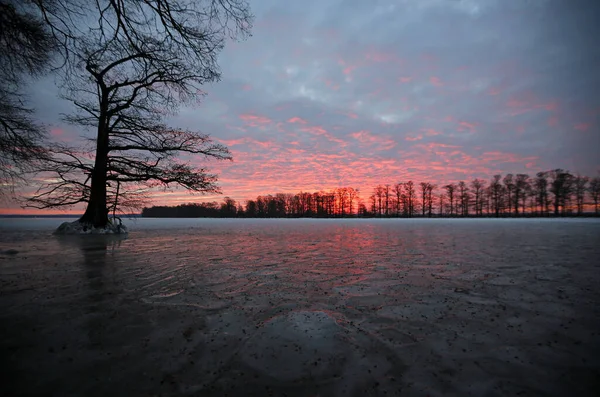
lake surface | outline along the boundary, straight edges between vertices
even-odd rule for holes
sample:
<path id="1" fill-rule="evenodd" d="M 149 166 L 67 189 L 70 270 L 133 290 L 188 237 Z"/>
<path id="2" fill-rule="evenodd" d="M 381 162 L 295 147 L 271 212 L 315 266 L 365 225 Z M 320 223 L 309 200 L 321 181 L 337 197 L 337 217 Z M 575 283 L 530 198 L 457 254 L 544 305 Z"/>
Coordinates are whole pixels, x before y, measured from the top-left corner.
<path id="1" fill-rule="evenodd" d="M 342 219 L 242 219 L 141 219 L 125 221 L 132 232 L 126 239 L 108 236 L 57 237 L 50 234 L 62 219 L 0 219 L 0 358 L 2 395 L 125 396 L 172 395 L 222 396 L 227 395 L 350 396 L 391 395 L 414 396 L 593 396 L 600 386 L 600 221 L 593 219 Z"/>

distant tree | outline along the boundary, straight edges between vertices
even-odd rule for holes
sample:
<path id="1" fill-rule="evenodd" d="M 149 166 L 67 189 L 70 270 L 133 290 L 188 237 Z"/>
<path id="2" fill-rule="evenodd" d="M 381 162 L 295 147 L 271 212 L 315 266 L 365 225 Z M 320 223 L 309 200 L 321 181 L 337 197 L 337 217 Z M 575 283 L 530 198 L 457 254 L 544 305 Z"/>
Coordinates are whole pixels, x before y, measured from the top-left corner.
<path id="1" fill-rule="evenodd" d="M 444 216 L 445 212 L 445 205 L 446 197 L 444 193 L 440 193 L 439 196 L 439 215 L 440 217 Z"/>
<path id="2" fill-rule="evenodd" d="M 561 214 L 565 214 L 567 210 L 567 204 L 569 201 L 572 190 L 572 186 L 573 176 L 567 171 L 560 169 L 556 169 L 549 172 L 550 178 L 551 178 L 549 191 L 553 196 L 554 215 L 559 216 L 559 209 Z"/>
<path id="3" fill-rule="evenodd" d="M 430 185 L 426 182 L 421 182 L 419 185 L 421 189 L 420 188 L 421 198 L 421 204 L 422 216 L 425 217 L 426 211 L 428 207 L 427 199 L 428 197 L 428 185 Z"/>
<path id="4" fill-rule="evenodd" d="M 514 192 L 515 186 L 513 174 L 508 173 L 503 179 L 505 197 L 503 201 L 507 207 L 508 213 L 511 214 L 512 212 L 513 203 L 515 202 L 514 197 Z"/>
<path id="5" fill-rule="evenodd" d="M 475 214 L 481 216 L 483 211 L 483 198 L 485 186 L 485 181 L 480 179 L 475 178 L 471 183 L 471 188 L 473 192 L 474 196 L 474 206 Z"/>
<path id="6" fill-rule="evenodd" d="M 446 190 L 446 194 L 449 202 L 450 216 L 454 216 L 454 210 L 455 194 L 457 187 L 455 184 L 451 183 L 444 186 Z"/>
<path id="7" fill-rule="evenodd" d="M 490 198 L 492 205 L 493 210 L 496 217 L 499 217 L 499 214 L 502 207 L 502 194 L 503 188 L 500 182 L 502 176 L 498 174 L 493 176 L 493 178 L 490 183 L 489 190 L 490 188 Z"/>
<path id="8" fill-rule="evenodd" d="M 348 192 L 347 188 L 344 187 L 336 189 L 338 204 L 339 202 L 340 214 L 343 218 L 346 214 L 346 212 L 348 197 Z"/>
<path id="9" fill-rule="evenodd" d="M 374 193 L 377 200 L 377 212 L 378 216 L 382 216 L 383 212 L 383 204 L 385 203 L 384 198 L 385 193 L 385 189 L 382 185 L 378 185 L 375 189 L 375 193 Z"/>
<path id="10" fill-rule="evenodd" d="M 404 183 L 395 183 L 393 187 L 392 191 L 394 194 L 395 213 L 396 217 L 401 215 L 402 206 L 403 184 Z"/>
<path id="11" fill-rule="evenodd" d="M 549 211 L 548 188 L 548 172 L 538 172 L 534 180 L 533 185 L 533 189 L 535 193 L 536 197 L 536 205 L 540 214 L 543 215 L 548 215 Z"/>
<path id="12" fill-rule="evenodd" d="M 470 193 L 466 183 L 460 180 L 457 186 L 459 197 L 461 210 L 460 213 L 463 216 L 468 216 L 469 214 Z"/>
<path id="13" fill-rule="evenodd" d="M 249 217 L 256 217 L 258 212 L 257 204 L 256 201 L 252 200 L 247 200 L 246 203 L 245 215 Z"/>
<path id="14" fill-rule="evenodd" d="M 207 135 L 192 131 L 168 127 L 164 122 L 166 116 L 174 114 L 181 104 L 199 99 L 202 94 L 201 85 L 221 79 L 217 58 L 227 39 L 249 35 L 252 17 L 244 0 L 209 0 L 205 2 L 170 0 L 143 1 L 137 0 L 99 0 L 94 2 L 77 2 L 76 7 L 61 7 L 62 14 L 58 15 L 45 6 L 53 1 L 39 1 L 47 24 L 60 42 L 65 63 L 63 91 L 65 99 L 70 100 L 79 111 L 66 117 L 66 121 L 85 128 L 92 128 L 96 130 L 95 149 L 85 155 L 85 147 L 74 150 L 57 150 L 47 171 L 58 168 L 55 180 L 42 187 L 29 203 L 32 207 L 45 208 L 65 205 L 64 196 L 69 197 L 68 204 L 77 200 L 88 204 L 79 222 L 96 227 L 108 225 L 107 203 L 108 185 L 112 183 L 143 188 L 178 186 L 193 192 L 219 192 L 216 175 L 176 159 L 178 154 L 187 153 L 220 160 L 232 159 L 227 148 L 211 141 Z"/>
<path id="15" fill-rule="evenodd" d="M 0 0 L 0 197 L 13 190 L 16 185 L 26 181 L 25 174 L 35 169 L 39 160 L 45 159 L 46 149 L 44 128 L 33 119 L 33 110 L 26 105 L 27 100 L 22 90 L 28 77 L 37 77 L 47 70 L 56 42 L 41 16 L 37 11 L 34 0 Z"/>
<path id="16" fill-rule="evenodd" d="M 354 213 L 354 203 L 358 196 L 359 192 L 358 190 L 348 186 L 347 190 L 349 207 L 349 212 L 352 216 Z"/>
<path id="17" fill-rule="evenodd" d="M 221 216 L 226 217 L 234 217 L 236 214 L 237 208 L 237 204 L 235 200 L 230 198 L 231 197 L 225 197 L 220 207 L 220 212 Z"/>
<path id="18" fill-rule="evenodd" d="M 600 177 L 595 177 L 590 180 L 590 181 L 588 189 L 589 192 L 591 197 L 594 204 L 594 210 L 597 217 L 599 214 L 600 190 Z"/>
<path id="19" fill-rule="evenodd" d="M 386 217 L 389 216 L 389 213 L 391 201 L 391 193 L 390 186 L 391 185 L 387 184 L 384 186 L 383 195 L 384 193 L 385 203 L 385 215 Z"/>
<path id="20" fill-rule="evenodd" d="M 372 194 L 369 198 L 371 206 L 371 211 L 370 211 L 372 216 L 375 216 L 377 212 L 377 199 L 375 194 Z"/>
<path id="21" fill-rule="evenodd" d="M 428 188 L 427 198 L 428 204 L 428 216 L 430 217 L 432 216 L 433 200 L 433 192 L 436 188 L 436 186 L 432 184 L 428 184 L 427 188 Z"/>
<path id="22" fill-rule="evenodd" d="M 587 186 L 589 178 L 585 176 L 581 176 L 579 174 L 573 178 L 573 188 L 575 196 L 576 202 L 577 211 L 577 215 L 582 215 L 585 201 L 585 194 L 587 191 Z"/>
<path id="23" fill-rule="evenodd" d="M 514 200 L 514 205 L 515 215 L 518 216 L 519 214 L 519 207 L 522 201 L 523 211 L 525 213 L 525 205 L 527 196 L 527 192 L 529 187 L 529 175 L 525 174 L 517 174 L 514 180 L 513 188 L 514 192 L 513 196 Z"/>
<path id="24" fill-rule="evenodd" d="M 405 191 L 408 210 L 407 213 L 408 217 L 413 217 L 415 213 L 416 194 L 414 182 L 410 180 L 404 184 L 404 187 Z"/>

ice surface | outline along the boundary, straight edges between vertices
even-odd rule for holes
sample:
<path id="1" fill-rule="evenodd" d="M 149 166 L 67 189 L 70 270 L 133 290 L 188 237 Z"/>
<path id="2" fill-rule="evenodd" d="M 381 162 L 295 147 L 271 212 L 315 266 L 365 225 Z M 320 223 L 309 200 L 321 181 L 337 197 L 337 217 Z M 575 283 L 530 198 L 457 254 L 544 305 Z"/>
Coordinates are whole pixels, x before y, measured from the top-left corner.
<path id="1" fill-rule="evenodd" d="M 592 219 L 574 220 L 386 220 L 142 219 L 127 221 L 130 236 L 52 236 L 52 232 L 62 220 L 0 223 L 0 366 L 5 369 L 1 388 L 8 395 L 242 395 L 339 396 L 398 395 L 417 396 L 594 395 L 600 384 L 600 283 L 600 222 Z M 8 249 L 18 250 L 18 255 L 6 254 Z"/>

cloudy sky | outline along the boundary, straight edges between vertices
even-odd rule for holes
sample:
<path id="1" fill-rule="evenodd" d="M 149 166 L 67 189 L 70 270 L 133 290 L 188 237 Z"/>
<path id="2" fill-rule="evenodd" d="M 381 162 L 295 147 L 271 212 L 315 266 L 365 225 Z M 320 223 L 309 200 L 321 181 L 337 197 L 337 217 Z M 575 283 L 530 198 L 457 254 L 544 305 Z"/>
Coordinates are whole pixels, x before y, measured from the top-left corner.
<path id="1" fill-rule="evenodd" d="M 600 7 L 594 1 L 572 0 L 307 0 L 301 1 L 257 0 L 249 2 L 256 17 L 252 38 L 228 45 L 220 57 L 223 81 L 205 88 L 208 94 L 199 107 L 183 109 L 172 124 L 208 133 L 232 149 L 234 162 L 207 164 L 219 174 L 224 194 L 241 201 L 259 194 L 320 190 L 344 186 L 360 187 L 364 199 L 375 185 L 413 180 L 446 183 L 511 172 L 534 173 L 551 168 L 563 168 L 593 176 L 600 170 L 600 50 Z M 56 100 L 54 85 L 41 81 L 35 88 L 34 102 L 41 119 L 54 123 L 53 133 L 66 141 L 82 134 L 73 127 L 61 125 L 56 115 L 68 110 L 69 104 Z M 198 199 L 181 191 L 155 196 L 155 203 L 175 204 Z"/>

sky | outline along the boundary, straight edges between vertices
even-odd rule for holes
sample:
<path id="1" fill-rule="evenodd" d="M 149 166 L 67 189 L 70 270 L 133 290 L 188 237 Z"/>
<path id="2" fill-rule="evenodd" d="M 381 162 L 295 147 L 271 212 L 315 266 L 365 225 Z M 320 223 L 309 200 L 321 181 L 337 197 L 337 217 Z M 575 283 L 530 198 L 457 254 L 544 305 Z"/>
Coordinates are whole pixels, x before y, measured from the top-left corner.
<path id="1" fill-rule="evenodd" d="M 402 0 L 391 1 L 335 0 L 306 0 L 299 2 L 272 0 L 249 1 L 256 18 L 252 37 L 242 42 L 229 42 L 219 57 L 223 80 L 205 87 L 207 95 L 198 106 L 183 108 L 169 124 L 207 133 L 231 149 L 234 162 L 218 162 L 195 158 L 190 160 L 219 174 L 223 195 L 193 196 L 182 190 L 155 194 L 153 204 L 176 204 L 195 201 L 221 200 L 225 195 L 241 201 L 270 193 L 327 190 L 344 186 L 358 187 L 364 200 L 377 184 L 427 181 L 438 184 L 489 177 L 498 173 L 529 173 L 558 168 L 593 176 L 600 172 L 600 46 L 600 6 L 591 0 Z M 69 112 L 71 104 L 58 99 L 54 83 L 48 78 L 32 85 L 32 102 L 40 119 L 51 126 L 51 134 L 57 139 L 71 141 L 89 133 L 60 122 L 59 114 Z M 1 212 L 16 212 L 16 204 L 9 202 Z"/>

